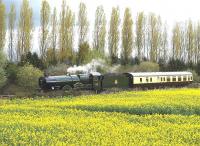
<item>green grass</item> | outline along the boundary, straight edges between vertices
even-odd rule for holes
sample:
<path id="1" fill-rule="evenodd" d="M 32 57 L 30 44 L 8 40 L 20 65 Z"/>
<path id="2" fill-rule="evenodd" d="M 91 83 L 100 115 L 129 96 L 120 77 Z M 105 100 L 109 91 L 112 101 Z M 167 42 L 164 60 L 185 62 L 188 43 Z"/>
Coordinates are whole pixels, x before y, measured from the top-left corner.
<path id="1" fill-rule="evenodd" d="M 200 89 L 175 89 L 173 90 L 137 91 L 129 92 L 124 92 L 116 94 L 85 96 L 71 98 L 39 99 L 28 99 L 0 100 L 0 145 L 107 145 L 179 145 L 199 145 L 200 141 Z"/>

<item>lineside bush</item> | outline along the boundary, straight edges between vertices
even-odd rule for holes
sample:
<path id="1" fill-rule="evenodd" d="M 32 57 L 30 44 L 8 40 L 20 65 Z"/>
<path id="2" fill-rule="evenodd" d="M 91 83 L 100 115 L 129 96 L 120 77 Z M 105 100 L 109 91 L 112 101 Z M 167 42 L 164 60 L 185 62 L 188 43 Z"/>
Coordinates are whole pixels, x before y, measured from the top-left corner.
<path id="1" fill-rule="evenodd" d="M 42 71 L 37 68 L 36 68 L 31 65 L 26 65 L 22 67 L 21 67 L 18 72 L 17 75 L 17 81 L 18 85 L 27 89 L 34 89 L 38 87 L 38 82 L 39 76 L 40 78 L 43 74 Z"/>

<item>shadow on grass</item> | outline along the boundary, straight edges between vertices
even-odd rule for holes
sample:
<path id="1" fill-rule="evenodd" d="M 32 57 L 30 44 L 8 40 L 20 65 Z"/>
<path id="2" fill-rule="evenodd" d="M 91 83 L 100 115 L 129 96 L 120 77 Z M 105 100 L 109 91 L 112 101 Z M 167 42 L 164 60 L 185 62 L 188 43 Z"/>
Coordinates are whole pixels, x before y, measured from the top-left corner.
<path id="1" fill-rule="evenodd" d="M 113 112 L 122 113 L 138 115 L 151 115 L 155 114 L 166 115 L 200 115 L 200 107 L 190 107 L 190 108 L 182 106 L 163 106 L 165 107 L 157 106 L 149 106 L 133 107 L 128 107 L 110 106 L 82 106 L 78 105 L 76 106 L 66 107 L 62 107 L 64 108 L 80 110 L 95 112 Z"/>

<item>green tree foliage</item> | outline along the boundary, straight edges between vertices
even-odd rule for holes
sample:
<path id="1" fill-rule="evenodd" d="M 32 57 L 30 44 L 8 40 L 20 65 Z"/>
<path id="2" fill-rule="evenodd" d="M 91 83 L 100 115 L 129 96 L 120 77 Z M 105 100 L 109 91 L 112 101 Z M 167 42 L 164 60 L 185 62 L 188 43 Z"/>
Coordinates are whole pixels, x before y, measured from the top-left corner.
<path id="1" fill-rule="evenodd" d="M 78 56 L 77 55 L 78 58 L 77 59 L 78 63 L 77 61 L 78 65 L 81 64 L 87 63 L 87 62 L 89 58 L 88 56 L 90 51 L 90 47 L 88 43 L 86 42 L 82 43 L 84 44 L 79 45 L 79 49 Z"/>
<path id="2" fill-rule="evenodd" d="M 0 52 L 0 88 L 2 88 L 5 84 L 7 80 L 6 74 L 4 68 L 6 65 L 6 60 L 5 55 L 1 49 Z"/>
<path id="3" fill-rule="evenodd" d="M 38 86 L 38 78 L 42 76 L 43 76 L 43 72 L 39 70 L 40 69 L 34 67 L 31 65 L 26 65 L 22 67 L 21 67 L 18 72 L 17 75 L 17 81 L 18 85 L 25 88 L 26 89 L 31 89 L 33 90 L 37 88 Z"/>
<path id="4" fill-rule="evenodd" d="M 5 43 L 6 39 L 5 41 L 6 37 L 5 39 L 6 33 L 6 11 L 5 4 L 1 1 L 3 0 L 0 0 L 0 50 L 3 50 Z"/>
<path id="5" fill-rule="evenodd" d="M 196 66 L 196 72 L 200 77 L 200 61 L 199 61 Z"/>
<path id="6" fill-rule="evenodd" d="M 5 70 L 2 68 L 0 68 L 0 88 L 2 88 L 6 83 L 7 79 Z"/>
<path id="7" fill-rule="evenodd" d="M 3 51 L 0 51 L 0 68 L 4 68 L 6 66 L 7 60 L 5 55 Z"/>
<path id="8" fill-rule="evenodd" d="M 144 62 L 140 63 L 141 64 L 137 67 L 136 71 L 139 72 L 158 72 L 159 70 L 159 65 L 157 63 L 151 62 Z"/>
<path id="9" fill-rule="evenodd" d="M 187 67 L 185 63 L 184 62 L 184 61 L 177 59 L 175 59 L 171 58 L 173 59 L 169 60 L 166 71 L 183 71 L 187 69 Z"/>
<path id="10" fill-rule="evenodd" d="M 19 69 L 19 66 L 16 64 L 12 63 L 8 63 L 8 64 L 5 69 L 6 71 L 7 77 L 10 82 L 12 82 L 12 83 L 16 81 L 17 73 Z"/>
<path id="11" fill-rule="evenodd" d="M 109 52 L 111 59 L 111 63 L 114 64 L 112 63 L 117 63 L 118 57 L 118 50 L 119 44 L 120 34 L 119 30 L 120 20 L 120 12 L 118 6 L 117 8 L 113 7 L 112 10 L 112 12 L 110 20 L 109 32 L 108 41 L 108 46 Z"/>
<path id="12" fill-rule="evenodd" d="M 22 55 L 21 57 L 21 61 L 19 63 L 20 66 L 23 66 L 27 64 L 27 63 L 32 65 L 37 68 L 44 69 L 45 67 L 45 65 L 42 60 L 38 57 L 37 53 L 33 53 L 33 54 L 30 52 L 29 51 L 26 55 Z"/>
<path id="13" fill-rule="evenodd" d="M 20 57 L 23 55 L 27 54 L 31 49 L 32 32 L 33 30 L 33 22 L 32 17 L 33 19 L 33 13 L 32 9 L 29 4 L 29 1 L 27 0 L 23 0 L 20 11 L 20 15 L 18 25 L 18 36 L 17 53 L 17 59 L 20 60 Z"/>
<path id="14" fill-rule="evenodd" d="M 57 61 L 55 57 L 58 56 L 58 52 L 55 50 L 51 48 L 48 48 L 48 49 L 46 53 L 46 64 L 47 66 L 52 65 L 56 65 L 57 63 Z"/>
<path id="15" fill-rule="evenodd" d="M 122 32 L 122 52 L 121 56 L 123 61 L 123 64 L 128 64 L 131 57 L 133 46 L 133 22 L 130 9 L 128 8 L 127 7 L 124 14 L 124 18 Z"/>

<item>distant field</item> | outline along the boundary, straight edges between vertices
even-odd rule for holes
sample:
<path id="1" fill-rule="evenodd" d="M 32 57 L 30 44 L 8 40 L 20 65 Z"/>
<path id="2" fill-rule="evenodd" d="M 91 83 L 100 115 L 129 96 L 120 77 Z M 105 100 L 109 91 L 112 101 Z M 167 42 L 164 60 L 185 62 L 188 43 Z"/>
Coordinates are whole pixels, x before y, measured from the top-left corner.
<path id="1" fill-rule="evenodd" d="M 0 100 L 0 145 L 82 145 L 107 145 L 105 146 L 114 145 L 160 145 L 200 145 L 200 89 L 172 89 L 170 90 L 138 91 L 128 92 L 124 92 L 116 94 L 111 94 L 88 96 L 84 96 L 71 98 L 39 99 L 28 99 Z"/>

